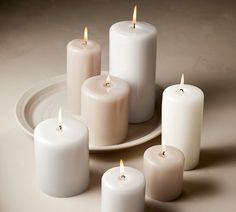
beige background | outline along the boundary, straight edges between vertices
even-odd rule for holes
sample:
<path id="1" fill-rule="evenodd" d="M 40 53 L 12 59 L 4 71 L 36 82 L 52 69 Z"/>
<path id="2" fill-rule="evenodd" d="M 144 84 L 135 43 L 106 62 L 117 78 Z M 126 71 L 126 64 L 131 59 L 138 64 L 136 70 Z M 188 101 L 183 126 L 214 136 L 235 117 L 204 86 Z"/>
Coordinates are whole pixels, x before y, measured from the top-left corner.
<path id="1" fill-rule="evenodd" d="M 120 158 L 124 159 L 126 164 L 142 170 L 142 155 L 146 148 L 160 142 L 160 137 L 144 145 L 123 151 L 91 155 L 91 183 L 88 191 L 79 196 L 65 199 L 51 198 L 40 192 L 35 179 L 33 147 L 33 141 L 23 133 L 17 124 L 14 117 L 14 106 L 23 91 L 34 85 L 38 81 L 54 76 L 65 73 L 65 67 L 66 43 L 73 38 L 81 37 L 84 25 L 88 25 L 90 38 L 98 41 L 103 47 L 102 65 L 103 69 L 108 70 L 108 30 L 112 23 L 130 18 L 134 3 L 139 2 L 138 19 L 152 23 L 158 28 L 158 53 L 157 82 L 164 87 L 180 81 L 181 72 L 185 73 L 186 82 L 197 85 L 202 88 L 206 95 L 201 157 L 200 164 L 196 170 L 184 173 L 184 191 L 182 196 L 174 202 L 168 203 L 155 203 L 148 200 L 146 206 L 146 211 L 177 212 L 221 211 L 236 211 L 236 85 L 236 2 L 219 0 L 211 1 L 196 0 L 182 1 L 175 0 L 149 1 L 112 1 L 108 0 L 80 1 L 34 1 L 25 0 L 20 1 L 1 2 L 0 11 L 0 96 L 1 100 L 0 115 L 0 212 L 53 211 L 62 212 L 99 211 L 100 205 L 100 178 L 103 172 L 109 168 L 115 166 Z"/>

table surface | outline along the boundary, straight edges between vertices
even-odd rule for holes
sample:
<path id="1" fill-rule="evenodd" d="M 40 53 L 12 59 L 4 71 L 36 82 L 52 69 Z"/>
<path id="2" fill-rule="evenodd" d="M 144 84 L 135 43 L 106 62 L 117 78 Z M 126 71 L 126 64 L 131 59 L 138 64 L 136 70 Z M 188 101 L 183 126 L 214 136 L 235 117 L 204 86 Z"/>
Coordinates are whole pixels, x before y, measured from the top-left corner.
<path id="1" fill-rule="evenodd" d="M 142 170 L 142 159 L 144 151 L 149 147 L 160 142 L 160 137 L 140 146 L 125 150 L 115 152 L 92 154 L 90 159 L 91 173 L 91 182 L 88 190 L 81 195 L 69 198 L 52 198 L 40 192 L 36 181 L 32 138 L 27 137 L 17 124 L 14 115 L 14 107 L 22 92 L 42 80 L 65 73 L 66 61 L 66 43 L 74 38 L 82 37 L 84 25 L 89 26 L 89 37 L 102 44 L 102 70 L 108 70 L 108 37 L 109 27 L 117 21 L 130 19 L 133 8 L 133 2 L 104 0 L 82 1 L 77 0 L 71 1 L 50 0 L 40 1 L 27 0 L 13 1 L 0 2 L 0 95 L 1 99 L 0 114 L 1 119 L 0 134 L 0 211 L 7 212 L 46 211 L 69 212 L 86 211 L 91 212 L 100 210 L 100 180 L 103 173 L 110 168 L 117 165 L 120 158 L 124 159 L 126 164 Z M 175 201 L 167 203 L 154 202 L 147 199 L 145 211 L 176 212 L 223 211 L 236 211 L 236 132 L 235 128 L 236 110 L 236 7 L 235 1 L 202 1 L 190 0 L 186 1 L 146 0 L 139 2 L 138 19 L 149 22 L 156 26 L 158 30 L 157 82 L 164 87 L 180 81 L 181 72 L 185 73 L 185 82 L 201 87 L 205 94 L 205 104 L 200 163 L 196 170 L 184 172 L 184 190 L 182 195 Z"/>

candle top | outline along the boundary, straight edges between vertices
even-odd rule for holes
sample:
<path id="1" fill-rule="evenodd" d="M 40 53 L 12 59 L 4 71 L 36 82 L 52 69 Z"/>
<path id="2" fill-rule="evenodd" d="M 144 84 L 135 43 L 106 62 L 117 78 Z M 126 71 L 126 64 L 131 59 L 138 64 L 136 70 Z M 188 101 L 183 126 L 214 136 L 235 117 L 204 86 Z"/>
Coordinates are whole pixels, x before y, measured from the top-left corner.
<path id="1" fill-rule="evenodd" d="M 199 88 L 193 85 L 185 84 L 175 84 L 177 85 L 172 85 L 166 88 L 163 93 L 163 97 L 169 98 L 175 101 L 179 99 L 188 99 L 188 101 L 195 101 L 195 100 L 200 98 L 204 98 L 204 96 L 203 91 Z"/>
<path id="2" fill-rule="evenodd" d="M 102 178 L 102 182 L 104 183 L 111 188 L 116 189 L 114 190 L 127 191 L 132 190 L 138 187 L 146 185 L 145 184 L 145 179 L 142 173 L 136 169 L 134 168 L 125 166 L 124 168 L 125 170 L 125 179 L 121 179 L 120 176 L 120 167 L 115 167 L 110 169 L 105 172 Z"/>
<path id="3" fill-rule="evenodd" d="M 76 39 L 72 40 L 68 43 L 67 48 L 68 48 L 76 52 L 80 52 L 83 51 L 83 53 L 89 52 L 93 52 L 93 51 L 95 52 L 100 51 L 101 47 L 100 46 L 98 43 L 92 40 L 87 40 L 86 44 L 84 43 L 84 39 Z"/>
<path id="4" fill-rule="evenodd" d="M 162 153 L 162 146 L 160 145 L 155 145 L 157 146 L 153 146 L 147 149 L 144 154 L 144 158 L 154 164 L 160 166 L 169 167 L 173 167 L 178 164 L 181 164 L 184 159 L 184 156 L 182 152 L 176 148 L 171 146 L 165 146 L 166 149 L 165 154 L 164 156 Z"/>
<path id="5" fill-rule="evenodd" d="M 58 145 L 65 145 L 73 143 L 84 142 L 84 141 L 88 135 L 88 130 L 85 124 L 73 117 L 63 117 L 62 127 L 62 131 L 58 129 L 59 124 L 58 123 L 58 118 L 53 118 L 43 121 L 39 124 L 37 126 L 34 131 L 34 136 L 38 136 L 41 140 L 43 142 Z"/>
<path id="6" fill-rule="evenodd" d="M 116 77 L 110 76 L 110 79 L 109 86 L 106 85 L 107 80 L 107 76 L 95 76 L 88 79 L 83 83 L 82 90 L 92 97 L 98 100 L 105 100 L 109 101 L 114 100 L 121 98 L 123 98 L 124 95 L 129 95 L 130 88 L 129 87 L 128 83 Z"/>
<path id="7" fill-rule="evenodd" d="M 152 25 L 148 23 L 144 22 L 139 22 L 141 21 L 136 22 L 135 27 L 134 29 L 132 21 L 122 21 L 116 23 L 111 26 L 110 31 L 114 31 L 116 33 L 120 34 L 124 36 L 125 35 L 137 35 L 142 36 L 152 35 L 156 36 L 157 30 L 156 32 L 156 28 Z"/>

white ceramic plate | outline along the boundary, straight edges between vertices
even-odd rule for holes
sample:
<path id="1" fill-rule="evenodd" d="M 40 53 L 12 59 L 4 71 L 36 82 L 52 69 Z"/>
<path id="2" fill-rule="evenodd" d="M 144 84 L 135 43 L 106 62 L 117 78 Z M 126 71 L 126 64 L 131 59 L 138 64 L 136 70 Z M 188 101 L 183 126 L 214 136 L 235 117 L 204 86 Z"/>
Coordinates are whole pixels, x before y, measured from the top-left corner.
<path id="1" fill-rule="evenodd" d="M 63 109 L 66 108 L 66 75 L 61 75 L 45 81 L 40 82 L 24 93 L 19 100 L 16 105 L 16 109 L 15 113 L 16 117 L 18 123 L 25 132 L 32 137 L 35 126 L 42 121 L 49 118 L 57 116 L 58 110 L 59 105 L 62 105 Z M 152 139 L 161 134 L 160 110 L 160 106 L 162 89 L 157 86 L 157 104 L 155 113 L 152 119 L 144 123 L 140 124 L 133 124 L 129 125 L 128 134 L 127 139 L 123 143 L 115 145 L 105 146 L 101 146 L 89 145 L 89 149 L 91 152 L 102 151 L 108 151 L 115 150 L 132 147 L 146 142 Z"/>

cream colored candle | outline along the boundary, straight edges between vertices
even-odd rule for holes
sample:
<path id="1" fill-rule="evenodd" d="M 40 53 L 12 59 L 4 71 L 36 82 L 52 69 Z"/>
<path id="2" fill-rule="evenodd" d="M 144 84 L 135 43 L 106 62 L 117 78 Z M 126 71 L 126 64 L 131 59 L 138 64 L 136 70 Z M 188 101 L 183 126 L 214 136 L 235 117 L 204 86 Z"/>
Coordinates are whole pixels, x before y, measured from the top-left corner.
<path id="1" fill-rule="evenodd" d="M 157 145 L 151 147 L 145 151 L 144 156 L 144 170 L 146 181 L 146 194 L 152 199 L 162 201 L 169 201 L 177 198 L 182 192 L 183 180 L 184 157 L 183 153 L 174 147 L 168 146 L 163 149 L 161 145 Z"/>
<path id="2" fill-rule="evenodd" d="M 124 81 L 115 77 L 107 78 L 106 80 L 106 76 L 96 76 L 86 80 L 82 87 L 82 102 L 81 113 L 83 118 L 89 129 L 89 140 L 90 144 L 97 145 L 109 145 L 121 143 L 126 137 L 128 128 L 128 98 L 130 90 L 128 84 Z"/>
<path id="3" fill-rule="evenodd" d="M 185 157 L 185 170 L 189 170 L 195 168 L 199 161 L 200 150 L 201 132 L 202 123 L 203 115 L 204 95 L 201 89 L 197 87 L 192 85 L 184 84 L 184 74 L 181 79 L 182 79 L 180 84 L 170 86 L 163 91 L 162 108 L 162 141 L 167 145 L 173 146 L 177 148 L 182 151 Z"/>
<path id="4" fill-rule="evenodd" d="M 100 74 L 101 70 L 101 50 L 100 45 L 96 42 L 88 39 L 88 33 L 87 28 L 85 28 L 84 35 L 84 39 L 76 39 L 69 42 L 67 46 L 67 91 L 68 107 L 70 111 L 80 116 L 81 110 L 81 87 L 83 82 L 88 78 Z"/>

